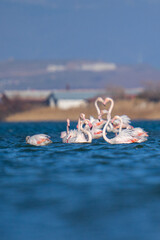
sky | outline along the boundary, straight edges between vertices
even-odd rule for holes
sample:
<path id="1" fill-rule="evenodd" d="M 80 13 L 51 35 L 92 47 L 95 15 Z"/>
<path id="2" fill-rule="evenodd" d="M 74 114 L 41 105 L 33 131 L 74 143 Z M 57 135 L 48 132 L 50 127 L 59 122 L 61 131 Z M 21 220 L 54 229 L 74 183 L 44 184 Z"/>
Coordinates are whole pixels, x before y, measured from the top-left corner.
<path id="1" fill-rule="evenodd" d="M 149 64 L 160 69 L 160 0 L 0 0 L 0 61 L 11 59 L 22 60 L 85 60 L 92 60 L 107 61 L 122 64 L 133 64 L 142 63 Z"/>

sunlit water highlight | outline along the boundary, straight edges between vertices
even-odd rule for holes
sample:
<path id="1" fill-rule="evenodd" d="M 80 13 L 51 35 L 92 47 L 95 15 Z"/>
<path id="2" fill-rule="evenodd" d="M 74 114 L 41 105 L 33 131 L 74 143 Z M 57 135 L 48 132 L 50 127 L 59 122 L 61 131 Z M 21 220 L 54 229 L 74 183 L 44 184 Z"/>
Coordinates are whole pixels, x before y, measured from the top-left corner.
<path id="1" fill-rule="evenodd" d="M 160 234 L 160 121 L 136 121 L 132 125 L 143 127 L 149 134 L 149 138 L 147 142 L 136 144 L 109 145 L 103 139 L 95 140 L 90 144 L 62 144 L 60 137 L 60 132 L 65 130 L 65 123 L 46 123 L 0 123 L 0 239 L 3 240 L 57 240 L 61 239 L 80 240 L 92 239 L 135 240 L 146 240 L 155 239 L 159 240 Z M 32 146 L 25 143 L 25 137 L 28 135 L 33 135 L 39 133 L 50 134 L 53 143 L 47 146 L 39 147 Z M 73 122 L 72 127 L 77 125 Z"/>

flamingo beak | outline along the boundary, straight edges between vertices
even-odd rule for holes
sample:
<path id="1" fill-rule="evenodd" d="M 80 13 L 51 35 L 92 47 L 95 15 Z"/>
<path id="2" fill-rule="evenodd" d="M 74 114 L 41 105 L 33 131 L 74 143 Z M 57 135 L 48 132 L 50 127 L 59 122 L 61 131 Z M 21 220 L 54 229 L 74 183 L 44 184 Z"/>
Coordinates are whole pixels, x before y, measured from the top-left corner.
<path id="1" fill-rule="evenodd" d="M 104 107 L 107 103 L 108 101 L 107 97 L 103 102 Z"/>
<path id="2" fill-rule="evenodd" d="M 99 122 L 100 121 L 102 117 L 101 113 L 98 117 Z"/>
<path id="3" fill-rule="evenodd" d="M 94 126 L 89 122 L 88 124 L 90 129 Z"/>
<path id="4" fill-rule="evenodd" d="M 104 107 L 106 105 L 106 101 L 104 99 L 103 103 Z"/>

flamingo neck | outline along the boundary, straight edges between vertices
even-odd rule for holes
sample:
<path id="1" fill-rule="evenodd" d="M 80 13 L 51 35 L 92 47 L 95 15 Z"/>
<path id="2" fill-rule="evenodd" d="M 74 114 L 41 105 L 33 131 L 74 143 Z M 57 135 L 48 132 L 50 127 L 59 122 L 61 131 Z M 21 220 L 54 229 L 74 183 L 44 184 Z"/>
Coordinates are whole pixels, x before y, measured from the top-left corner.
<path id="1" fill-rule="evenodd" d="M 98 106 L 98 100 L 99 102 L 98 98 L 95 102 L 95 106 L 97 111 L 98 117 L 100 114 L 100 108 Z"/>
<path id="2" fill-rule="evenodd" d="M 111 140 L 107 138 L 106 133 L 107 126 L 109 125 L 110 121 L 110 119 L 108 119 L 103 129 L 103 137 L 105 141 L 111 144 L 113 142 Z"/>
<path id="3" fill-rule="evenodd" d="M 88 136 L 88 140 L 85 140 L 89 143 L 93 142 L 92 141 L 92 137 L 91 133 L 87 130 L 83 128 L 84 121 L 83 121 L 80 126 L 80 130 L 85 134 Z"/>
<path id="4" fill-rule="evenodd" d="M 119 134 L 122 130 L 123 122 L 121 117 L 117 116 L 117 119 L 121 120 L 120 121 Z"/>
<path id="5" fill-rule="evenodd" d="M 109 107 L 107 118 L 110 119 L 111 119 L 111 113 L 114 106 L 114 102 L 113 99 L 109 99 L 110 103 L 111 101 L 110 109 Z"/>
<path id="6" fill-rule="evenodd" d="M 67 129 L 67 134 L 69 134 L 69 129 L 70 131 L 69 127 L 70 127 L 67 122 L 67 127 L 66 131 Z"/>
<path id="7" fill-rule="evenodd" d="M 92 142 L 92 137 L 91 133 L 87 130 L 83 129 L 82 131 L 84 131 L 82 132 L 88 135 L 88 139 L 87 142 L 90 143 Z"/>
<path id="8" fill-rule="evenodd" d="M 78 131 L 80 131 L 81 125 L 81 120 L 79 116 L 78 123 Z"/>

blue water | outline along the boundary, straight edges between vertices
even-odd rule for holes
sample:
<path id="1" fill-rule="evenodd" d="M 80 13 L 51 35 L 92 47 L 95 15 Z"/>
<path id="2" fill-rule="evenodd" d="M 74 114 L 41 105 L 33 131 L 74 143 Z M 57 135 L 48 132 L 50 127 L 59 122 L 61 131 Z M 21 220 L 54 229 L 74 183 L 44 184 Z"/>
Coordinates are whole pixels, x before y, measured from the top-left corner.
<path id="1" fill-rule="evenodd" d="M 149 138 L 147 142 L 124 145 L 110 145 L 102 139 L 98 140 L 94 140 L 92 144 L 63 144 L 59 137 L 61 131 L 65 130 L 65 123 L 54 123 L 50 122 L 40 123 L 0 123 L 0 240 L 59 240 L 63 239 L 76 240 L 102 239 L 117 240 L 146 240 L 155 239 L 159 240 L 160 236 L 160 127 L 160 121 L 136 121 L 132 125 L 143 127 L 149 134 Z M 32 146 L 25 143 L 25 136 L 44 132 L 52 137 L 53 143 L 47 146 L 39 147 Z M 73 122 L 72 127 L 77 125 Z"/>

